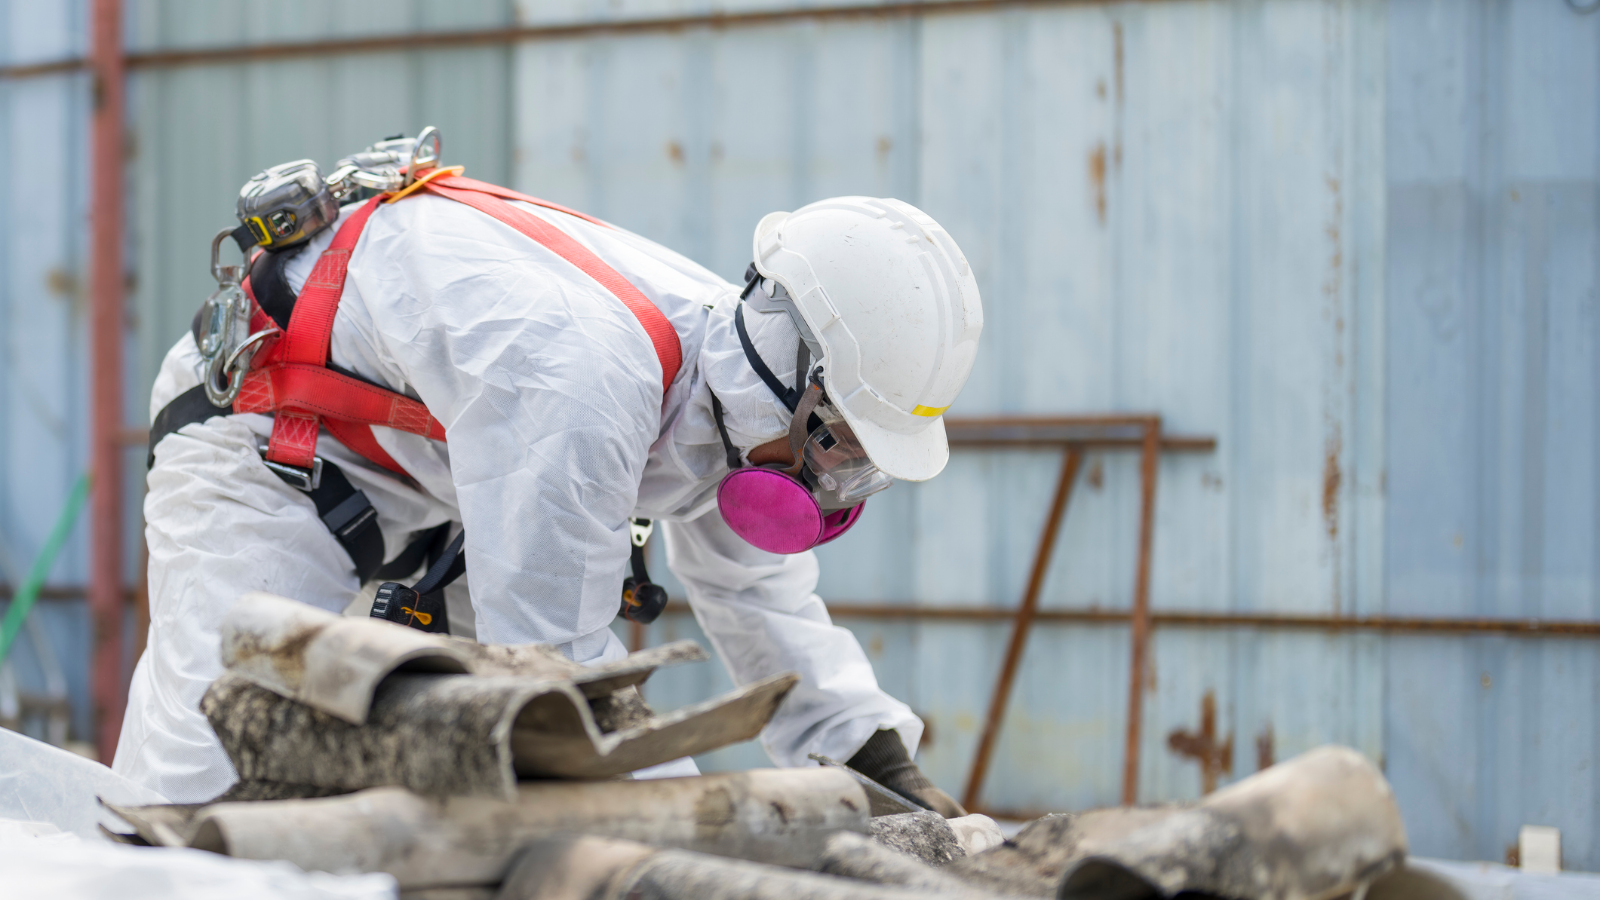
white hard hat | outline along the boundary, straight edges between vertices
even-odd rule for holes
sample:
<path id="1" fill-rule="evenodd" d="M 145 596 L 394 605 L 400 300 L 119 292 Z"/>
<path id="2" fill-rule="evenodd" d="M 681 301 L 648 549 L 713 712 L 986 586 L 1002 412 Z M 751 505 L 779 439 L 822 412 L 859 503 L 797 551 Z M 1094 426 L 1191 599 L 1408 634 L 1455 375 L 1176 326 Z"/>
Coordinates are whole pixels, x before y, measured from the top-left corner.
<path id="1" fill-rule="evenodd" d="M 965 258 L 949 234 L 926 214 L 901 200 L 841 196 L 813 203 L 792 212 L 771 212 L 758 223 L 753 237 L 755 270 L 782 285 L 820 349 L 826 391 L 878 469 L 897 479 L 920 482 L 938 474 L 949 459 L 942 414 L 953 402 L 971 373 L 982 325 L 982 308 L 976 281 Z"/>

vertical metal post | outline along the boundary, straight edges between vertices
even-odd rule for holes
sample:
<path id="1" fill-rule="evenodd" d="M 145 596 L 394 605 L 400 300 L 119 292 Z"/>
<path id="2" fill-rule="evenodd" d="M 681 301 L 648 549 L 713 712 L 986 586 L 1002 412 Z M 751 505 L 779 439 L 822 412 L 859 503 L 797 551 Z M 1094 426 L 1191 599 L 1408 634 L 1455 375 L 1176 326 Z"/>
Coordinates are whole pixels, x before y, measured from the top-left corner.
<path id="1" fill-rule="evenodd" d="M 1016 615 L 1002 668 L 989 705 L 985 724 L 964 793 L 962 804 L 970 809 L 976 808 L 998 736 L 1025 644 L 1036 614 L 1040 595 L 1060 526 L 1084 455 L 1081 447 L 1071 444 L 1066 451 L 1051 507 L 1044 524 L 1024 597 Z"/>
<path id="2" fill-rule="evenodd" d="M 121 30 L 122 0 L 92 0 L 91 31 L 92 100 L 90 290 L 92 492 L 91 499 L 91 562 L 89 602 L 94 628 L 92 683 L 97 748 L 101 760 L 109 765 L 116 750 L 125 700 L 121 647 L 124 604 L 122 585 L 122 447 L 120 439 L 123 421 L 123 221 L 124 65 Z"/>
<path id="3" fill-rule="evenodd" d="M 1142 707 L 1150 628 L 1149 598 L 1156 483 L 1160 447 L 1161 421 L 1159 417 L 1153 417 L 1145 422 L 1141 456 L 1141 507 L 1138 558 L 1131 621 L 1131 650 L 1129 692 L 1122 792 L 1122 804 L 1131 806 L 1137 801 L 1142 724 Z"/>

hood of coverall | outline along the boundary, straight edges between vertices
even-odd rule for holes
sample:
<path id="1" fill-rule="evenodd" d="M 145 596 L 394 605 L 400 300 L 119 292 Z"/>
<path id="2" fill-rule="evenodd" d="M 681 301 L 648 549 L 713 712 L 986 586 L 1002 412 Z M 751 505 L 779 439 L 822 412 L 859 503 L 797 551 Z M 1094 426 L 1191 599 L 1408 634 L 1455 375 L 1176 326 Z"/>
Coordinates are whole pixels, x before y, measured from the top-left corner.
<path id="1" fill-rule="evenodd" d="M 792 414 L 754 370 L 745 355 L 735 326 L 734 313 L 740 302 L 736 294 L 728 294 L 711 310 L 700 360 L 705 379 L 712 392 L 721 402 L 730 439 L 745 457 L 752 448 L 787 435 Z M 744 314 L 746 328 L 755 349 L 777 378 L 785 384 L 794 384 L 800 334 L 790 317 L 782 312 L 765 313 L 746 308 Z"/>

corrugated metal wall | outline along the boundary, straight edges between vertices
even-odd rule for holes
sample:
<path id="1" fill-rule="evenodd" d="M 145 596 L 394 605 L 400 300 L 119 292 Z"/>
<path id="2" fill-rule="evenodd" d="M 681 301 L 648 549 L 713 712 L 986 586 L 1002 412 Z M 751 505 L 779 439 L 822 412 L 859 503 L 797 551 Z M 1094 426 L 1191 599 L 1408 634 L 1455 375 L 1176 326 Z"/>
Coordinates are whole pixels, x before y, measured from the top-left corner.
<path id="1" fill-rule="evenodd" d="M 1388 520 L 1386 598 L 1392 612 L 1592 619 L 1599 617 L 1600 508 L 1596 265 L 1600 255 L 1600 15 L 1579 18 L 1560 2 L 1396 2 L 1390 18 L 1388 140 Z M 1600 758 L 1600 656 L 1594 641 L 1396 638 L 1387 647 L 1386 759 L 1417 847 L 1499 859 L 1523 822 L 1559 824 L 1568 865 L 1600 869 Z"/>
<path id="2" fill-rule="evenodd" d="M 228 220 L 236 186 L 264 165 L 306 155 L 325 163 L 384 134 L 441 125 L 450 162 L 619 222 L 736 278 L 749 260 L 749 229 L 762 213 L 841 193 L 891 194 L 920 205 L 949 227 L 975 266 L 988 303 L 984 354 L 955 414 L 1155 411 L 1176 431 L 1217 435 L 1216 453 L 1167 456 L 1160 467 L 1152 601 L 1156 609 L 1596 618 L 1595 256 L 1600 17 L 1580 18 L 1559 0 L 1173 0 L 1169 2 L 1042 4 L 977 14 L 861 18 L 538 41 L 515 46 L 137 71 L 131 96 L 137 362 L 143 385 L 207 291 L 206 240 Z M 1142 751 L 1141 800 L 1197 796 L 1199 767 L 1166 748 L 1170 731 L 1197 728 L 1203 696 L 1217 698 L 1219 738 L 1233 739 L 1232 779 L 1323 741 L 1350 743 L 1386 763 L 1419 853 L 1498 859 L 1522 822 L 1562 826 L 1568 866 L 1598 868 L 1594 643 L 1581 640 L 1161 629 L 1154 636 Z M 0 82 L 4 135 L 44 174 L 0 199 L 4 335 L 2 533 L 18 555 L 36 549 L 83 456 L 82 312 L 49 294 L 81 270 L 83 76 Z M 1050 453 L 959 451 L 940 480 L 883 494 L 850 540 L 824 549 L 823 595 L 833 601 L 1012 607 L 1018 600 L 1058 463 Z M 1128 672 L 1125 626 L 1044 626 L 1031 641 L 984 799 L 995 808 L 1079 808 L 1117 801 Z M 667 2 L 274 3 L 133 0 L 129 35 L 138 48 L 175 48 L 693 13 L 702 5 Z M 1004 642 L 1004 626 L 852 621 L 887 687 L 929 718 L 924 766 L 950 789 L 963 783 Z M 1136 558 L 1138 475 L 1131 453 L 1092 454 L 1064 526 L 1045 607 L 1127 608 Z M 80 52 L 82 12 L 4 3 L 5 64 Z M 650 695 L 667 707 L 727 686 L 720 671 L 704 666 L 660 675 Z M 765 763 L 749 745 L 711 755 L 707 767 Z M 698 634 L 690 618 L 676 616 L 651 629 L 652 641 Z M 75 660 L 86 656 L 82 623 L 57 630 Z M 55 578 L 81 579 L 81 544 Z"/>
<path id="3" fill-rule="evenodd" d="M 734 279 L 750 259 L 749 230 L 760 215 L 834 193 L 892 193 L 924 207 L 957 236 L 986 290 L 985 352 L 953 415 L 1159 410 L 1175 430 L 1218 435 L 1217 454 L 1168 458 L 1161 468 L 1153 598 L 1157 607 L 1322 612 L 1380 610 L 1381 544 L 1382 8 L 1372 3 L 1162 3 L 1007 11 L 992 15 L 829 23 L 525 45 L 517 51 L 518 186 L 597 213 L 689 252 Z M 1382 755 L 1382 644 L 1371 638 L 1171 631 L 1157 633 L 1141 778 L 1146 799 L 1196 796 L 1200 769 L 1164 747 L 1170 730 L 1197 727 L 1203 694 L 1217 695 L 1222 734 L 1237 734 L 1235 776 L 1255 771 L 1254 735 L 1271 730 L 1279 756 L 1332 740 Z M 850 539 L 824 549 L 823 595 L 834 600 L 1012 606 L 1020 596 L 1058 462 L 1051 453 L 962 452 L 935 483 L 899 486 L 878 501 Z M 1128 668 L 1125 627 L 1043 628 L 1032 641 L 985 798 L 1000 808 L 1081 808 L 1118 799 Z M 1003 646 L 1004 626 L 884 623 L 858 626 L 887 683 L 934 724 L 924 763 L 937 780 L 957 788 L 965 778 Z M 1137 465 L 1132 454 L 1095 454 L 1066 521 L 1045 607 L 1127 608 L 1132 591 L 1137 531 Z M 758 763 L 756 750 L 722 762 Z"/>

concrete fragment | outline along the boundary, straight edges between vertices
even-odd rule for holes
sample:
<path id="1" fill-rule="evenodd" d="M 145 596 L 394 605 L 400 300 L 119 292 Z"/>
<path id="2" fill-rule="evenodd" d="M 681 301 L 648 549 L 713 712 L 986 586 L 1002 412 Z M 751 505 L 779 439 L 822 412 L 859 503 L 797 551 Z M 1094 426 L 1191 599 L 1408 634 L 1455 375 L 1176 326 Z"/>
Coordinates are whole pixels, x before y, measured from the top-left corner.
<path id="1" fill-rule="evenodd" d="M 385 785 L 401 785 L 421 794 L 514 797 L 518 777 L 608 777 L 755 737 L 798 679 L 792 675 L 774 676 L 721 697 L 604 734 L 579 688 L 567 681 L 504 676 L 393 674 L 378 687 L 364 724 L 357 725 L 259 686 L 231 670 L 212 684 L 200 705 L 242 780 L 310 785 L 347 791 Z"/>
<path id="2" fill-rule="evenodd" d="M 534 839 L 578 832 L 790 866 L 811 866 L 821 855 L 827 838 L 840 831 L 867 832 L 866 794 L 846 774 L 824 769 L 770 769 L 686 778 L 639 781 L 523 783 L 514 802 L 464 797 L 429 799 L 399 788 L 381 788 L 325 799 L 210 805 L 186 820 L 170 807 L 114 810 L 162 846 L 189 846 L 243 858 L 288 860 L 303 869 L 336 872 L 389 872 L 404 889 L 498 884 L 515 856 Z M 167 828 L 150 828 L 151 821 L 164 818 Z"/>
<path id="3" fill-rule="evenodd" d="M 726 859 L 682 850 L 657 850 L 627 842 L 586 836 L 535 843 L 508 875 L 497 900 L 923 900 L 926 891 L 895 885 L 875 884 L 825 874 L 784 869 L 743 860 Z M 993 900 L 993 896 L 968 887 L 944 896 L 964 900 Z"/>
<path id="4" fill-rule="evenodd" d="M 1005 836 L 999 825 L 990 817 L 979 814 L 971 814 L 966 816 L 949 819 L 945 822 L 952 830 L 966 856 L 973 856 L 1003 844 L 1005 840 Z"/>
<path id="5" fill-rule="evenodd" d="M 934 893 L 958 893 L 972 890 L 972 886 L 922 861 L 879 842 L 853 833 L 842 832 L 829 838 L 822 857 L 816 867 L 819 872 L 873 883 L 911 887 Z"/>
<path id="6" fill-rule="evenodd" d="M 707 659 L 706 653 L 692 642 L 684 641 L 646 650 L 605 666 L 587 667 L 567 659 L 551 646 L 487 646 L 459 638 L 426 633 L 378 619 L 341 616 L 263 591 L 244 594 L 231 608 L 221 627 L 221 655 L 226 668 L 259 686 L 353 724 L 364 723 L 379 683 L 398 671 L 508 676 L 572 682 L 585 697 L 598 698 L 645 681 L 657 667 Z"/>
<path id="7" fill-rule="evenodd" d="M 955 832 L 941 814 L 928 811 L 874 817 L 871 823 L 871 832 L 875 840 L 888 847 L 933 866 L 942 866 L 966 855 Z"/>

